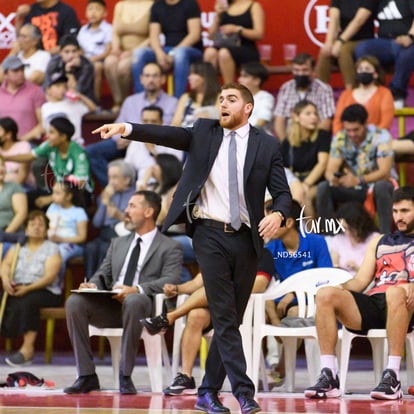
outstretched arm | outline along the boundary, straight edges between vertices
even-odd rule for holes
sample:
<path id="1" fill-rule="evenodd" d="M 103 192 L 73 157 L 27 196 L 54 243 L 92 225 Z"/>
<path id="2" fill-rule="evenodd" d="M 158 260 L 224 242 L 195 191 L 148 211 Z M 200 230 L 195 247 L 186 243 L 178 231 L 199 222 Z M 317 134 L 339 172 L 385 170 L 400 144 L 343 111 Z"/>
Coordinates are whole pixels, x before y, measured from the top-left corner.
<path id="1" fill-rule="evenodd" d="M 107 139 L 112 137 L 115 135 L 124 135 L 125 133 L 125 124 L 123 123 L 115 123 L 111 124 L 105 124 L 98 128 L 92 131 L 92 135 L 93 134 L 101 133 L 100 134 L 101 139 Z"/>
<path id="2" fill-rule="evenodd" d="M 136 141 L 153 143 L 180 150 L 187 151 L 189 150 L 192 139 L 192 134 L 191 129 L 187 129 L 179 127 L 141 124 L 123 123 L 115 123 L 113 124 L 105 124 L 93 131 L 94 134 L 99 133 L 102 139 L 107 139 L 120 134 L 123 138 Z"/>

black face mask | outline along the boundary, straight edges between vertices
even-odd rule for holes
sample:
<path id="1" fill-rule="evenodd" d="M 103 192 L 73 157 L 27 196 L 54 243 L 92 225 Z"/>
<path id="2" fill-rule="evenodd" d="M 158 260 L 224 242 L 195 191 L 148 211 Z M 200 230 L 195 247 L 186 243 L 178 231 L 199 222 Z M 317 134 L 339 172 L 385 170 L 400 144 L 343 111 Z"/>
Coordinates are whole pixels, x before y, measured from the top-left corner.
<path id="1" fill-rule="evenodd" d="M 363 85 L 367 85 L 371 84 L 374 80 L 373 73 L 361 72 L 363 73 L 357 73 L 357 79 L 359 83 Z"/>
<path id="2" fill-rule="evenodd" d="M 311 77 L 308 75 L 294 75 L 294 79 L 296 84 L 296 87 L 302 89 L 306 88 L 310 85 L 311 81 Z"/>

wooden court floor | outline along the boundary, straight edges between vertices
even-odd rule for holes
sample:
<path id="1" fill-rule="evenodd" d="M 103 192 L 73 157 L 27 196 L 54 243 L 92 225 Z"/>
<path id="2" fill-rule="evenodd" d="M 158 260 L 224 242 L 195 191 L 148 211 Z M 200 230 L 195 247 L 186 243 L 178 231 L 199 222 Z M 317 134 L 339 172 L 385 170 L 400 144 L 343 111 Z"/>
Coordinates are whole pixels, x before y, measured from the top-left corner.
<path id="1" fill-rule="evenodd" d="M 160 394 L 140 393 L 135 396 L 121 396 L 116 392 L 94 392 L 86 395 L 76 396 L 65 395 L 61 391 L 31 390 L 0 390 L 0 414 L 49 414 L 53 413 L 62 414 L 72 414 L 76 413 L 85 414 L 100 413 L 139 414 L 143 413 L 156 414 L 195 414 L 201 412 L 194 410 L 195 396 L 173 397 L 164 397 Z M 370 399 L 368 395 L 357 394 L 336 399 L 322 400 L 311 400 L 303 398 L 302 394 L 258 393 L 257 400 L 262 408 L 264 414 L 277 413 L 289 414 L 296 413 L 358 414 L 371 413 L 375 414 L 398 413 L 414 413 L 414 397 L 406 396 L 401 401 L 378 401 Z M 232 413 L 240 413 L 238 403 L 230 393 L 223 393 L 221 397 L 224 404 L 229 407 Z"/>
<path id="2" fill-rule="evenodd" d="M 113 390 L 113 376 L 111 361 L 108 354 L 103 360 L 96 359 L 97 371 L 101 386 L 101 391 L 83 395 L 65 395 L 61 389 L 73 383 L 76 377 L 76 372 L 73 355 L 55 353 L 52 364 L 44 364 L 44 354 L 40 353 L 35 356 L 34 364 L 23 369 L 41 378 L 55 382 L 54 389 L 32 388 L 0 388 L 0 414 L 90 414 L 94 413 L 111 414 L 195 414 L 201 412 L 194 410 L 196 396 L 165 397 L 160 393 L 151 393 L 149 385 L 149 375 L 147 366 L 138 358 L 133 374 L 133 380 L 139 394 L 132 396 L 121 396 L 118 392 Z M 303 390 L 310 385 L 304 358 L 299 356 L 297 363 L 295 393 L 287 393 L 283 387 L 274 388 L 272 392 L 259 392 L 256 397 L 262 408 L 264 414 L 322 413 L 331 414 L 363 414 L 370 413 L 381 414 L 414 413 L 414 397 L 406 394 L 401 401 L 377 401 L 370 399 L 369 392 L 376 385 L 373 372 L 371 359 L 351 359 L 347 380 L 347 394 L 341 398 L 325 400 L 311 400 L 303 398 Z M 231 386 L 225 383 L 220 397 L 224 405 L 230 408 L 232 414 L 240 413 L 239 404 L 229 391 Z M 10 373 L 18 370 L 5 365 L 0 355 L 0 382 Z M 409 385 L 405 369 L 400 373 L 404 392 L 405 394 Z M 196 385 L 200 383 L 202 373 L 197 365 L 193 373 L 196 380 Z M 163 381 L 164 385 L 170 384 L 171 378 L 166 371 Z"/>

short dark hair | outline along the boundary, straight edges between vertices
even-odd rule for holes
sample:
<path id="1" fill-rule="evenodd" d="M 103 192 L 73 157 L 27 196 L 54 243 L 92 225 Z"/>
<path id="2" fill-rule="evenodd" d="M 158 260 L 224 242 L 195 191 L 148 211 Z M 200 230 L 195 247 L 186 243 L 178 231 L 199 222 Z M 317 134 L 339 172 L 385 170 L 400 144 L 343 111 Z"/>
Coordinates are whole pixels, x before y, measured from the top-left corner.
<path id="1" fill-rule="evenodd" d="M 292 199 L 291 208 L 288 214 L 288 217 L 286 218 L 292 218 L 294 221 L 296 230 L 299 230 L 299 226 L 300 226 L 299 220 L 302 208 L 302 207 L 299 202 L 294 199 Z"/>
<path id="2" fill-rule="evenodd" d="M 42 217 L 45 222 L 46 228 L 47 230 L 49 227 L 49 219 L 44 211 L 36 209 L 37 210 L 34 210 L 30 211 L 25 222 L 25 227 L 27 227 L 28 223 L 38 217 Z"/>
<path id="3" fill-rule="evenodd" d="M 269 75 L 269 73 L 265 66 L 258 62 L 249 62 L 242 65 L 241 70 L 245 72 L 249 75 L 260 79 L 260 86 L 268 79 Z"/>
<path id="4" fill-rule="evenodd" d="M 96 3 L 97 3 L 101 5 L 105 8 L 107 7 L 105 6 L 107 6 L 105 1 L 103 0 L 88 0 L 87 4 Z"/>
<path id="5" fill-rule="evenodd" d="M 151 111 L 158 112 L 161 120 L 163 119 L 163 116 L 164 112 L 162 108 L 156 105 L 147 105 L 141 110 L 141 114 L 145 111 Z"/>
<path id="6" fill-rule="evenodd" d="M 155 62 L 148 62 L 143 66 L 142 71 L 140 75 L 142 75 L 143 71 L 148 65 L 152 65 L 156 66 L 159 70 L 161 75 L 165 75 L 165 71 L 163 69 L 160 65 L 159 63 Z"/>
<path id="7" fill-rule="evenodd" d="M 59 116 L 54 118 L 50 121 L 50 125 L 54 127 L 58 132 L 64 135 L 66 135 L 68 141 L 71 139 L 75 132 L 75 128 L 74 126 L 68 118 L 62 117 Z"/>
<path id="8" fill-rule="evenodd" d="M 404 200 L 408 200 L 414 202 L 414 187 L 412 186 L 404 186 L 395 190 L 393 194 L 392 200 L 393 204 Z"/>
<path id="9" fill-rule="evenodd" d="M 363 125 L 365 125 L 367 121 L 368 117 L 368 113 L 364 106 L 360 104 L 353 104 L 351 105 L 350 105 L 344 109 L 341 115 L 341 122 L 357 122 Z"/>
<path id="10" fill-rule="evenodd" d="M 153 208 L 154 212 L 153 217 L 155 223 L 161 210 L 161 196 L 155 192 L 153 191 L 144 190 L 140 190 L 135 192 L 134 195 L 139 195 L 143 196 L 148 205 L 152 208 Z"/>
<path id="11" fill-rule="evenodd" d="M 66 46 L 71 45 L 75 46 L 78 49 L 80 49 L 80 46 L 76 36 L 75 36 L 68 34 L 66 35 L 64 35 L 59 41 L 59 45 L 60 49 L 62 49 Z"/>
<path id="12" fill-rule="evenodd" d="M 293 64 L 297 64 L 301 65 L 305 64 L 309 61 L 313 70 L 314 66 L 315 68 L 315 60 L 313 56 L 308 53 L 299 53 L 293 58 L 292 63 Z"/>
<path id="13" fill-rule="evenodd" d="M 17 142 L 18 126 L 14 119 L 10 117 L 2 117 L 4 118 L 0 118 L 0 126 L 4 129 L 6 133 L 11 133 L 12 139 L 13 142 Z"/>

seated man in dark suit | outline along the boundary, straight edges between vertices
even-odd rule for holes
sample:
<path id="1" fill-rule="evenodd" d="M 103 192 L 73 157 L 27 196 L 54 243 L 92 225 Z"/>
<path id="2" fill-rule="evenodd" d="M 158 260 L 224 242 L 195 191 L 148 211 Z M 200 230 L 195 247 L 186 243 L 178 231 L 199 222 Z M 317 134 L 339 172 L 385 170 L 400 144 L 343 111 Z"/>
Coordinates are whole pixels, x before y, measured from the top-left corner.
<path id="1" fill-rule="evenodd" d="M 155 223 L 161 208 L 161 199 L 156 193 L 149 191 L 138 191 L 132 195 L 126 208 L 124 221 L 127 229 L 131 231 L 130 235 L 113 239 L 103 262 L 88 283 L 81 283 L 80 288 L 94 288 L 107 290 L 118 289 L 118 294 L 71 294 L 66 303 L 67 325 L 75 355 L 78 377 L 73 385 L 64 389 L 67 394 L 86 393 L 100 388 L 93 361 L 88 332 L 88 324 L 100 327 L 123 328 L 120 368 L 120 394 L 135 394 L 136 390 L 131 378 L 142 329 L 139 320 L 152 315 L 152 296 L 162 292 L 165 283 L 177 284 L 180 280 L 182 261 L 182 249 L 179 243 L 161 234 L 157 229 Z"/>

